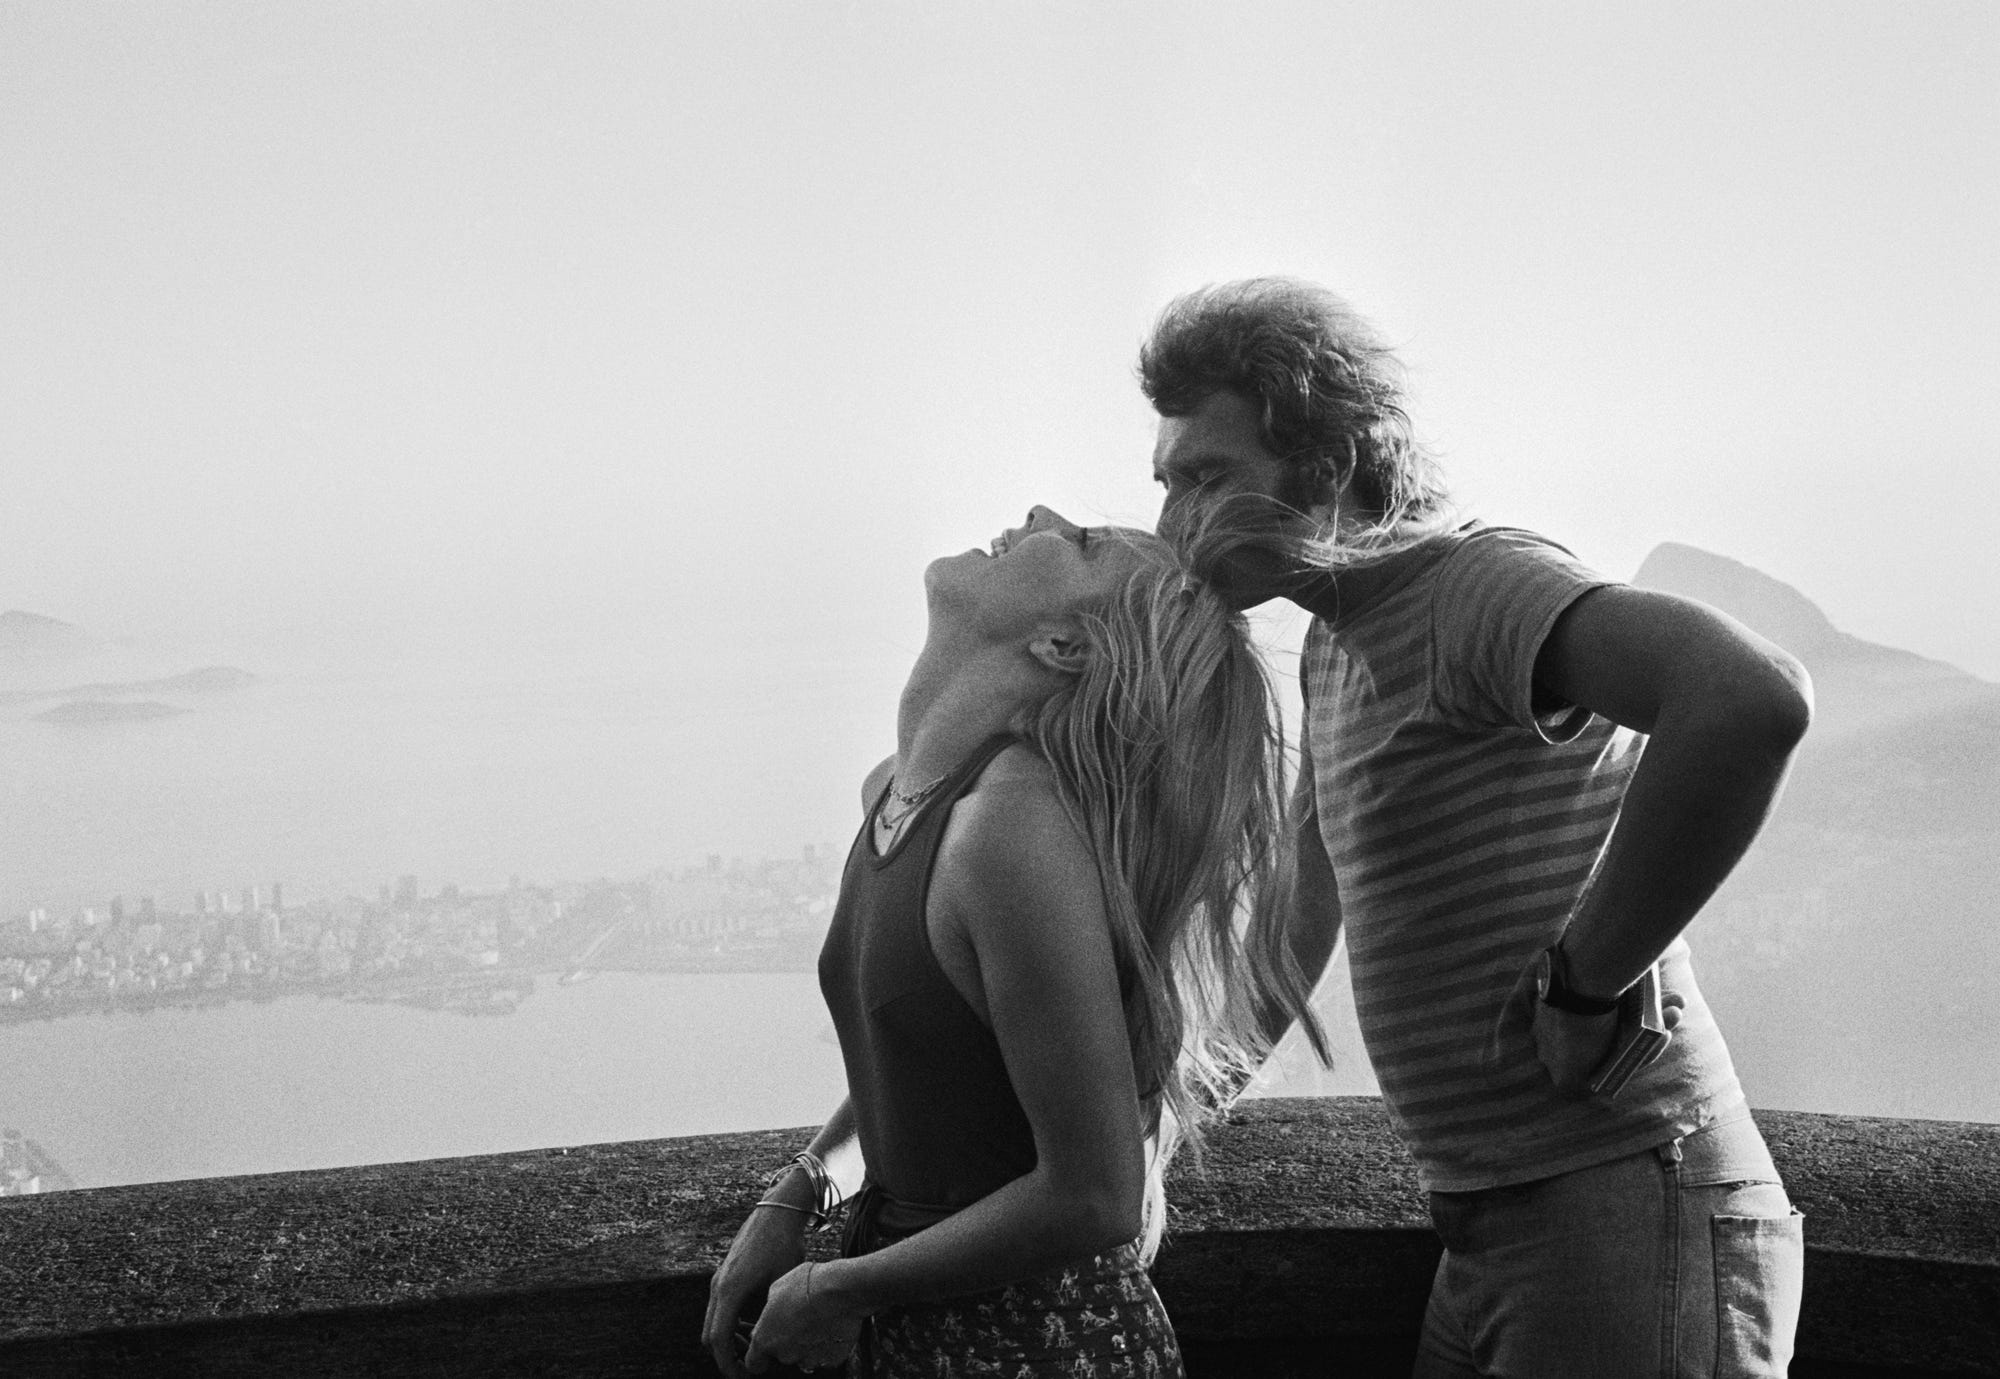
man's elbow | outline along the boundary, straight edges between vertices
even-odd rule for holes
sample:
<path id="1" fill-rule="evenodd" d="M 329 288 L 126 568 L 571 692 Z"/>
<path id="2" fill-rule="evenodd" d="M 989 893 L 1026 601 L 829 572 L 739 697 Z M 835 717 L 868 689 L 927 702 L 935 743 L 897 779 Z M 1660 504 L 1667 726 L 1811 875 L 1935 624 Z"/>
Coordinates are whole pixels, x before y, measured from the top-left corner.
<path id="1" fill-rule="evenodd" d="M 1739 678 L 1729 708 L 1738 730 L 1756 747 L 1780 761 L 1788 760 L 1810 729 L 1814 707 L 1812 681 L 1805 667 L 1795 657 L 1775 647 L 1766 647 L 1753 672 Z"/>

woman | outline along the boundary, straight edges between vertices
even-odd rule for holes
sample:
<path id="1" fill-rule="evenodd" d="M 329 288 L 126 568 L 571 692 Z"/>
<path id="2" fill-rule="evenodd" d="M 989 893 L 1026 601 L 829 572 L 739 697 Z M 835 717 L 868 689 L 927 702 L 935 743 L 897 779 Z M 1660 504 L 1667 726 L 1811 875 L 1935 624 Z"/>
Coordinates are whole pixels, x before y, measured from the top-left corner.
<path id="1" fill-rule="evenodd" d="M 864 783 L 866 817 L 849 859 L 819 974 L 846 1061 L 849 1097 L 753 1210 L 713 1281 L 704 1335 L 724 1373 L 760 1372 L 773 1361 L 814 1370 L 853 1360 L 857 1374 L 1178 1375 L 1178 1349 L 1142 1264 L 1162 1225 L 1161 1174 L 1172 1142 L 1236 1089 L 1266 1048 L 1260 1026 L 1298 1017 L 1319 1037 L 1273 919 L 1281 826 L 1279 747 L 1265 677 L 1240 620 L 1150 533 L 1080 528 L 1039 507 L 990 547 L 933 562 L 926 572 L 929 633 L 899 703 L 898 752 Z M 856 1189 L 840 1260 L 804 1263 L 804 1232 Z M 746 1347 L 735 1336 L 747 1303 L 768 1284 L 769 1296 Z"/>

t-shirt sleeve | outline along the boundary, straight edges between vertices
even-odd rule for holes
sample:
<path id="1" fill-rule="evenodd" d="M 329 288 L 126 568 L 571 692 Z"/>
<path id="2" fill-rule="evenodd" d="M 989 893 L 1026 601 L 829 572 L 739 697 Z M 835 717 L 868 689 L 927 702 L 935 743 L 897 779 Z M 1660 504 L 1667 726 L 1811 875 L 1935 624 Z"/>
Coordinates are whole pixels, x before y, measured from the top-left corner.
<path id="1" fill-rule="evenodd" d="M 1541 647 L 1559 615 L 1583 594 L 1611 582 L 1585 566 L 1564 548 L 1533 533 L 1513 528 L 1485 528 L 1465 538 L 1447 559 L 1436 586 L 1432 611 L 1434 652 L 1432 668 L 1436 701 L 1447 716 L 1476 727 L 1509 727 L 1532 731 L 1551 742 L 1567 741 L 1583 730 L 1592 714 L 1581 706 L 1544 704 L 1538 714 L 1534 700 L 1534 666 Z"/>

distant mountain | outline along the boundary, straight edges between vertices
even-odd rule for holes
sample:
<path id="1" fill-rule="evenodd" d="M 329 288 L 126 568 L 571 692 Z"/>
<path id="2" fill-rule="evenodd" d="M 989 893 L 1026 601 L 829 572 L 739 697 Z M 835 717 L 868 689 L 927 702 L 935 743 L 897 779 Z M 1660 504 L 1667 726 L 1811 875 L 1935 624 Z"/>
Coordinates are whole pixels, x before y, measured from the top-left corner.
<path id="1" fill-rule="evenodd" d="M 1724 611 L 1801 659 L 1814 677 L 1817 699 L 1813 743 L 1854 731 L 2000 701 L 2000 688 L 1946 663 L 1871 642 L 1837 630 L 1823 612 L 1797 589 L 1737 561 L 1679 543 L 1664 543 L 1647 556 L 1632 583 L 1698 599 Z"/>
<path id="2" fill-rule="evenodd" d="M 1941 662 L 1840 632 L 1804 594 L 1739 562 L 1683 545 L 1662 545 L 1646 558 L 1633 583 L 1701 599 L 1798 656 L 1814 679 L 1815 717 L 1779 806 L 1755 847 L 1691 930 L 1704 987 L 1721 1014 L 1754 1104 L 1908 1115 L 1907 1107 L 1971 1119 L 2000 1119 L 2000 1028 L 1989 1022 L 1989 983 L 2000 970 L 2000 687 Z"/>
<path id="3" fill-rule="evenodd" d="M 0 656 L 68 656 L 85 654 L 98 648 L 96 641 L 77 626 L 57 619 L 19 610 L 10 610 L 0 614 Z"/>
<path id="4" fill-rule="evenodd" d="M 1738 561 L 1679 543 L 1662 543 L 1646 557 L 1632 582 L 1637 586 L 1658 589 L 1697 599 L 1723 610 L 1801 658 L 1849 639 L 1836 630 L 1821 610 L 1797 590 Z"/>

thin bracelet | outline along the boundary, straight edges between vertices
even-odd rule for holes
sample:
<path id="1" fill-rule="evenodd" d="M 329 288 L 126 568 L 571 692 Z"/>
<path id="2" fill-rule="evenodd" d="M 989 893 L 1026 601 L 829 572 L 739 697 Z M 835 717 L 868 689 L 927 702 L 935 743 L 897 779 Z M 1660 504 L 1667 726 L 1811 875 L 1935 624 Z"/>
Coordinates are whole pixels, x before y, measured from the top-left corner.
<path id="1" fill-rule="evenodd" d="M 839 1193 L 828 1172 L 823 1161 L 809 1148 L 794 1155 L 793 1162 L 805 1170 L 813 1188 L 817 1213 L 822 1220 L 830 1219 L 845 1200 Z"/>
<path id="2" fill-rule="evenodd" d="M 821 1217 L 832 1217 L 846 1199 L 834 1181 L 834 1176 L 826 1170 L 826 1160 L 809 1149 L 801 1149 L 791 1159 L 806 1170 L 806 1177 L 812 1178 L 812 1196 L 818 1205 Z"/>
<path id="3" fill-rule="evenodd" d="M 803 1214 L 808 1220 L 808 1226 L 815 1228 L 820 1224 L 818 1214 L 814 1209 L 770 1198 L 758 1200 L 755 1206 L 760 1207 L 769 1206 Z"/>
<path id="4" fill-rule="evenodd" d="M 808 1217 L 809 1229 L 820 1230 L 830 1225 L 832 1216 L 845 1201 L 832 1181 L 822 1160 L 809 1149 L 801 1151 L 766 1179 L 767 1190 L 775 1187 L 795 1169 L 806 1173 L 814 1205 L 806 1208 L 769 1199 L 770 1204 L 801 1212 Z"/>

